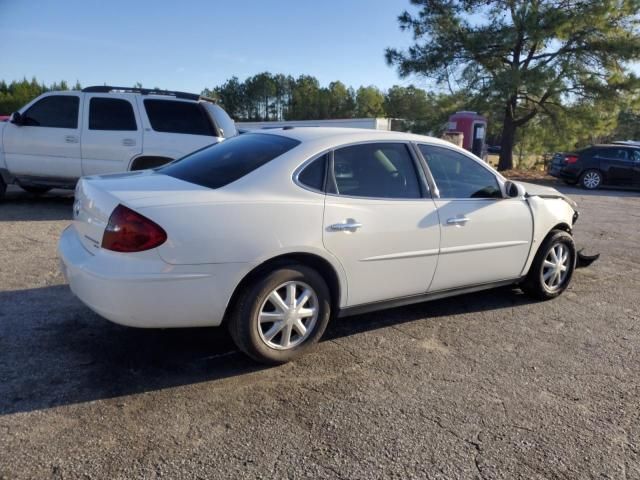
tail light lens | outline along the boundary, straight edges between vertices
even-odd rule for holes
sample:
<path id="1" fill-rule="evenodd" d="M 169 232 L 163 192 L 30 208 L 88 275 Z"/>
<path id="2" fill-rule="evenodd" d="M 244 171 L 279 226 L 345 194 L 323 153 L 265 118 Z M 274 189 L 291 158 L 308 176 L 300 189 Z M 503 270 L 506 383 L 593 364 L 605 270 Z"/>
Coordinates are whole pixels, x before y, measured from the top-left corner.
<path id="1" fill-rule="evenodd" d="M 576 155 L 568 155 L 566 156 L 565 157 L 565 163 L 568 164 L 573 164 L 577 162 L 578 160 L 578 156 Z"/>
<path id="2" fill-rule="evenodd" d="M 159 246 L 165 242 L 167 238 L 166 232 L 158 225 L 149 219 L 138 213 L 122 205 L 118 205 L 112 213 L 102 239 L 102 248 L 118 252 L 139 252 L 151 249 Z"/>

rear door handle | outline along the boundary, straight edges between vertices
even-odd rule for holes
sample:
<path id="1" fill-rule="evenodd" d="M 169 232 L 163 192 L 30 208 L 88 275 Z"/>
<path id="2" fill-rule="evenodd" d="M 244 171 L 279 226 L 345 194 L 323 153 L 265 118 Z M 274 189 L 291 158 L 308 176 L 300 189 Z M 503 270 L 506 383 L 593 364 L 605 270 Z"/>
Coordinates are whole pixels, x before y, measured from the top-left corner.
<path id="1" fill-rule="evenodd" d="M 457 225 L 462 226 L 467 225 L 465 224 L 471 220 L 467 217 L 454 217 L 456 218 L 451 218 L 447 220 L 447 224 L 450 225 Z"/>
<path id="2" fill-rule="evenodd" d="M 126 138 L 122 140 L 122 145 L 125 146 L 135 146 L 136 144 L 136 139 Z"/>
<path id="3" fill-rule="evenodd" d="M 358 229 L 362 228 L 363 225 L 361 223 L 353 222 L 346 222 L 344 223 L 339 223 L 331 225 L 330 225 L 329 229 L 333 231 L 341 231 L 354 232 Z"/>
<path id="4" fill-rule="evenodd" d="M 78 137 L 74 135 L 69 135 L 65 136 L 65 142 L 68 143 L 78 143 L 79 141 Z"/>

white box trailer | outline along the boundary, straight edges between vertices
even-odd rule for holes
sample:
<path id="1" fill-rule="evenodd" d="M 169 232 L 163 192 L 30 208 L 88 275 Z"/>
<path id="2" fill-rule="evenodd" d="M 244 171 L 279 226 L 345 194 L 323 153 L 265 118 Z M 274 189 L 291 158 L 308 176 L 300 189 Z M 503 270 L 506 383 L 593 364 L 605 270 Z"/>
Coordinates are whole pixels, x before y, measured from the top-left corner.
<path id="1" fill-rule="evenodd" d="M 338 119 L 316 120 L 302 120 L 280 121 L 246 122 L 236 122 L 237 128 L 241 130 L 252 130 L 261 129 L 280 128 L 288 126 L 297 127 L 313 127 L 313 126 L 349 128 L 357 128 L 381 130 L 392 130 L 392 123 L 393 119 L 385 118 L 354 118 L 352 119 Z"/>

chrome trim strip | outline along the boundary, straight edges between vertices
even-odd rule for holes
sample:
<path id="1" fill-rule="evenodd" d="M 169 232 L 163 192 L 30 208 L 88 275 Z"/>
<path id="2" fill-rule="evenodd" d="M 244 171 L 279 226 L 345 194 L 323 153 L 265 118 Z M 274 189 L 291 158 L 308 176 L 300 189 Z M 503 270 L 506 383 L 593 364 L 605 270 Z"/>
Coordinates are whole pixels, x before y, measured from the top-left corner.
<path id="1" fill-rule="evenodd" d="M 432 249 L 417 251 L 404 252 L 396 254 L 391 254 L 369 257 L 359 260 L 363 262 L 374 261 L 388 260 L 408 258 L 412 258 L 430 256 L 436 255 L 439 253 L 439 249 L 435 248 L 437 249 Z"/>
<path id="2" fill-rule="evenodd" d="M 494 242 L 453 247 L 446 247 L 440 249 L 440 254 L 458 253 L 475 251 L 482 250 L 487 250 L 500 248 L 504 248 L 521 245 L 529 244 L 529 240 L 523 240 L 519 241 L 514 241 Z"/>

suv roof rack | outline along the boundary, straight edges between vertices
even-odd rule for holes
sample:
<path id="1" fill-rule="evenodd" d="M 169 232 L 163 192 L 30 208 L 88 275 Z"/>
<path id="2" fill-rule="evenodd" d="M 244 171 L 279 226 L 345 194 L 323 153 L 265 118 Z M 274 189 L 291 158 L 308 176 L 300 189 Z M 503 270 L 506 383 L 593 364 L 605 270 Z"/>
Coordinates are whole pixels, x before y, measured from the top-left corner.
<path id="1" fill-rule="evenodd" d="M 121 93 L 138 93 L 142 95 L 159 95 L 172 96 L 176 98 L 192 100 L 197 101 L 202 100 L 214 103 L 216 103 L 215 99 L 201 95 L 184 92 L 155 89 L 138 88 L 130 87 L 108 86 L 90 86 L 82 89 L 81 92 L 94 93 L 110 93 L 114 92 Z"/>

